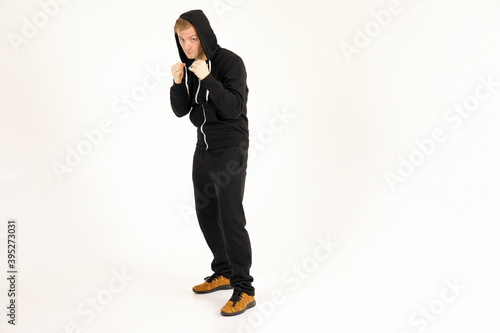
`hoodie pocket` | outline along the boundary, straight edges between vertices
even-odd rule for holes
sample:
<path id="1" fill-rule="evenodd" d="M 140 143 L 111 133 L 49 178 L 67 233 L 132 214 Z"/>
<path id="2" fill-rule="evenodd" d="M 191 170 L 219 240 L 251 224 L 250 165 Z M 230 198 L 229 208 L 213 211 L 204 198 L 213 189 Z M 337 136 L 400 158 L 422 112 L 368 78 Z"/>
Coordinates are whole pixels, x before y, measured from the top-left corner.
<path id="1" fill-rule="evenodd" d="M 217 112 L 215 108 L 211 106 L 205 106 L 206 122 L 209 123 L 217 122 L 221 122 L 222 120 L 217 118 Z"/>
<path id="2" fill-rule="evenodd" d="M 190 119 L 194 126 L 198 127 L 198 128 L 202 125 L 204 121 L 203 110 L 201 106 L 199 105 L 195 105 L 191 111 L 190 114 Z"/>

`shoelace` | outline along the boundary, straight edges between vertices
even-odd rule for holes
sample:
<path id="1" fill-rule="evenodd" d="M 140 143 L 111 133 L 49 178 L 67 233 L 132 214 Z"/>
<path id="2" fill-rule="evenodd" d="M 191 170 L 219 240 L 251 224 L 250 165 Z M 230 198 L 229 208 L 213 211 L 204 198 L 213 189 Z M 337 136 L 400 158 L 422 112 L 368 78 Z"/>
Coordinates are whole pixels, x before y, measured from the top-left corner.
<path id="1" fill-rule="evenodd" d="M 205 281 L 209 283 L 210 283 L 219 277 L 220 277 L 220 275 L 216 273 L 215 273 L 210 276 L 204 278 Z"/>
<path id="2" fill-rule="evenodd" d="M 243 293 L 241 289 L 239 288 L 235 288 L 233 292 L 233 294 L 229 301 L 231 301 L 233 302 L 233 306 L 235 306 L 238 301 L 242 298 L 242 293 Z"/>

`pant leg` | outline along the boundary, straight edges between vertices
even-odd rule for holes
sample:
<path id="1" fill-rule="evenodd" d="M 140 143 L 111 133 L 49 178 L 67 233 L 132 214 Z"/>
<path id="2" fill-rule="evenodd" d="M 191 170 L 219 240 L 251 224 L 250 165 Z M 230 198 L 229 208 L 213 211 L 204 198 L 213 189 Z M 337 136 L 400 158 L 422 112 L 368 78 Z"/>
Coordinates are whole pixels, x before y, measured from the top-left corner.
<path id="1" fill-rule="evenodd" d="M 253 278 L 250 274 L 250 269 L 252 262 L 252 256 L 250 240 L 246 227 L 246 222 L 243 205 L 244 190 L 248 155 L 247 149 L 240 146 L 232 146 L 208 151 L 208 155 L 209 177 L 215 185 L 217 196 L 217 202 L 224 243 L 228 258 L 232 269 L 231 282 L 231 286 L 240 288 L 249 295 L 254 295 L 255 291 L 252 285 Z"/>
<path id="2" fill-rule="evenodd" d="M 199 224 L 205 239 L 214 257 L 211 267 L 214 272 L 229 278 L 231 277 L 232 271 L 230 263 L 226 253 L 224 238 L 220 224 L 219 213 L 219 208 L 215 186 L 209 176 L 206 164 L 207 157 L 206 151 L 196 148 L 193 159 L 193 171 L 192 176 L 195 194 L 195 204 L 196 212 Z"/>

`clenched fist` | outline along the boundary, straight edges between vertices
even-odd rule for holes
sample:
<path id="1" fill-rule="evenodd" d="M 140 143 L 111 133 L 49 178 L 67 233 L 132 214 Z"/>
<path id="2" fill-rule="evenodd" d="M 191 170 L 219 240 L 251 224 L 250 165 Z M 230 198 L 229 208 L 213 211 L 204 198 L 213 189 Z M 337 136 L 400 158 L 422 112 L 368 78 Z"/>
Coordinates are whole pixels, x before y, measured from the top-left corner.
<path id="1" fill-rule="evenodd" d="M 209 72 L 208 66 L 206 62 L 203 60 L 197 60 L 193 62 L 193 64 L 188 68 L 201 80 L 208 76 Z"/>
<path id="2" fill-rule="evenodd" d="M 184 67 L 187 65 L 184 63 L 176 63 L 176 64 L 171 67 L 171 68 L 173 79 L 176 84 L 180 84 L 182 81 L 184 74 Z"/>

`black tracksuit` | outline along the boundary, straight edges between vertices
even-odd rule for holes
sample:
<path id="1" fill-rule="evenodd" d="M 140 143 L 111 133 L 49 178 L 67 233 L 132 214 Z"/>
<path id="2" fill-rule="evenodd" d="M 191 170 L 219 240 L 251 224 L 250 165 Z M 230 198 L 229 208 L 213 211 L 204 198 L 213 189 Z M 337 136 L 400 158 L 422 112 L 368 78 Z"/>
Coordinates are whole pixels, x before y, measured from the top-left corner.
<path id="1" fill-rule="evenodd" d="M 171 105 L 174 112 L 179 118 L 189 114 L 190 120 L 197 128 L 197 142 L 193 162 L 193 180 L 195 195 L 195 203 L 198 220 L 205 239 L 213 254 L 212 270 L 231 279 L 231 286 L 240 288 L 249 295 L 255 294 L 252 284 L 253 279 L 249 272 L 251 264 L 251 247 L 249 237 L 245 228 L 246 222 L 242 203 L 244 190 L 249 142 L 248 123 L 246 106 L 248 93 L 245 67 L 240 57 L 228 50 L 221 48 L 207 18 L 201 10 L 193 10 L 180 15 L 194 26 L 206 57 L 210 74 L 201 81 L 188 68 L 195 60 L 188 59 L 180 45 L 177 34 L 175 38 L 182 62 L 186 64 L 183 80 L 180 84 L 173 84 L 170 91 Z"/>

